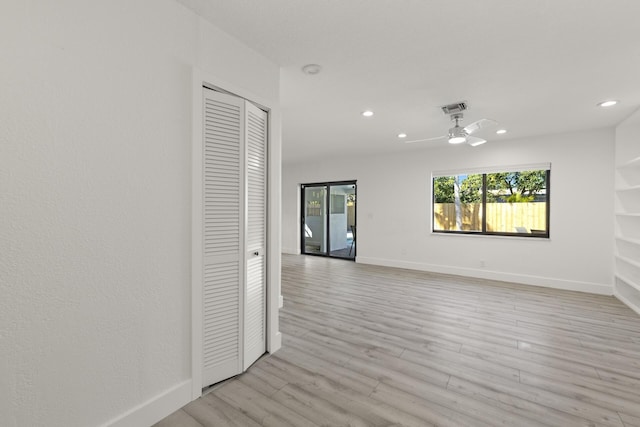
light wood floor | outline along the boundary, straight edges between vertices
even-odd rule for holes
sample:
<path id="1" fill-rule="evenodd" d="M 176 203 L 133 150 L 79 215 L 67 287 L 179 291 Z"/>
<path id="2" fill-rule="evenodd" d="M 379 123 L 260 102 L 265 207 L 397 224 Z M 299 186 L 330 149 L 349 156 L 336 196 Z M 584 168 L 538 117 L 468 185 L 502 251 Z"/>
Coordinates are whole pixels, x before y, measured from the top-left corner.
<path id="1" fill-rule="evenodd" d="M 286 304 L 280 314 L 283 349 L 258 361 L 247 373 L 227 382 L 158 423 L 156 427 L 177 426 L 429 426 L 640 426 L 640 317 L 614 298 L 467 278 L 364 265 L 342 260 L 284 255 L 282 290 Z"/>

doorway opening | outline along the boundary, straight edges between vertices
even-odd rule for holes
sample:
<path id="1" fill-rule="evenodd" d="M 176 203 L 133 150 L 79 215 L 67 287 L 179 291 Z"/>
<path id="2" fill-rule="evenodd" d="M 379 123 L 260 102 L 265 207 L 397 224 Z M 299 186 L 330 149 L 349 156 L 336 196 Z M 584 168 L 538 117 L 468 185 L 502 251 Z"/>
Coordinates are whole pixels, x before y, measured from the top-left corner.
<path id="1" fill-rule="evenodd" d="M 357 185 L 355 181 L 345 181 L 305 184 L 301 185 L 301 213 L 301 254 L 325 256 L 346 259 L 355 260 L 357 250 L 356 205 Z"/>

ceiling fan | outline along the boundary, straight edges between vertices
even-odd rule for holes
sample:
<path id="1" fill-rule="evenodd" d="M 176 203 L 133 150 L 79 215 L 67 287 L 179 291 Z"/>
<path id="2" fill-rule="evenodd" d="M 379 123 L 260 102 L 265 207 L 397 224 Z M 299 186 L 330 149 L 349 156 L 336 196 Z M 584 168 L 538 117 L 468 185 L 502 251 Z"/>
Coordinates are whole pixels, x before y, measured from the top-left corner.
<path id="1" fill-rule="evenodd" d="M 484 128 L 497 125 L 497 121 L 490 119 L 480 119 L 464 127 L 460 126 L 459 122 L 463 119 L 463 112 L 467 107 L 465 102 L 446 105 L 441 107 L 443 112 L 450 115 L 451 121 L 455 123 L 453 127 L 449 129 L 447 135 L 430 138 L 406 141 L 404 143 L 414 143 L 442 139 L 447 138 L 450 144 L 455 144 L 466 143 L 474 147 L 485 143 L 487 140 L 471 135 L 479 130 Z"/>

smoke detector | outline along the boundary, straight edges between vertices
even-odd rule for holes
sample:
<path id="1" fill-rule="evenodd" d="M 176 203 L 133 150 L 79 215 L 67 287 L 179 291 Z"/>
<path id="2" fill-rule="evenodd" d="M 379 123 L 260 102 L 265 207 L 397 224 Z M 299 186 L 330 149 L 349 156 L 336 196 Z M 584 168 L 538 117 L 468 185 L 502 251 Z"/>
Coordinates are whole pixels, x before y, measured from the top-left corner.
<path id="1" fill-rule="evenodd" d="M 308 64 L 302 67 L 303 74 L 304 73 L 308 75 L 314 75 L 319 74 L 322 68 L 320 65 L 316 64 Z"/>

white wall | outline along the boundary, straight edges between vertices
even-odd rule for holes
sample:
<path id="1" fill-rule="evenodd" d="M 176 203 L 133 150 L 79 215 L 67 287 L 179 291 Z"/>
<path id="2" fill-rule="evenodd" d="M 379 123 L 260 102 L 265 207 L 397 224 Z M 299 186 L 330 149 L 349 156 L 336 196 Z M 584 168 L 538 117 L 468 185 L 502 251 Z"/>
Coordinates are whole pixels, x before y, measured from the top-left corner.
<path id="1" fill-rule="evenodd" d="M 278 104 L 279 68 L 202 20 L 173 0 L 49 1 L 4 0 L 0 17 L 0 121 L 0 426 L 88 426 L 114 422 L 120 425 L 151 423 L 191 399 L 191 189 L 192 75 L 193 66 Z M 279 167 L 279 139 L 273 154 Z M 270 178 L 279 186 L 279 169 Z"/>
<path id="2" fill-rule="evenodd" d="M 284 164 L 283 169 L 283 248 L 290 253 L 298 253 L 297 194 L 299 183 L 356 179 L 358 187 L 357 213 L 358 237 L 358 262 L 394 266 L 504 280 L 608 294 L 612 294 L 613 248 L 613 129 L 557 135 L 515 141 L 491 142 L 479 147 L 444 145 L 440 148 L 417 150 L 409 148 L 403 153 L 372 156 L 363 155 L 355 161 L 351 158 L 334 158 L 307 164 Z M 430 230 L 430 175 L 432 171 L 516 164 L 552 162 L 550 239 L 519 238 L 432 234 Z"/>

